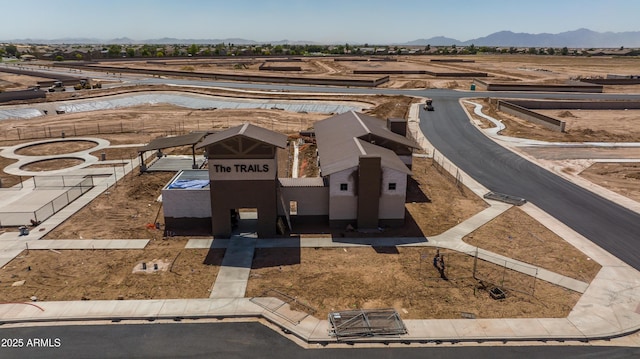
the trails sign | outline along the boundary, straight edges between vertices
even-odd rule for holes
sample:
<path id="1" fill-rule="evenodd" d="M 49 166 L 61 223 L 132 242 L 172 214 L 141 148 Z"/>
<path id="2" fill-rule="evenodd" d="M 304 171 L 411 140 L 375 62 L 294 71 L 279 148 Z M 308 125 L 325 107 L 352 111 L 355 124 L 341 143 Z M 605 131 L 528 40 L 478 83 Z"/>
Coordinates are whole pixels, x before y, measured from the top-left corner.
<path id="1" fill-rule="evenodd" d="M 209 165 L 210 178 L 213 180 L 274 180 L 277 174 L 276 167 L 276 159 L 237 159 L 221 160 L 210 160 Z"/>

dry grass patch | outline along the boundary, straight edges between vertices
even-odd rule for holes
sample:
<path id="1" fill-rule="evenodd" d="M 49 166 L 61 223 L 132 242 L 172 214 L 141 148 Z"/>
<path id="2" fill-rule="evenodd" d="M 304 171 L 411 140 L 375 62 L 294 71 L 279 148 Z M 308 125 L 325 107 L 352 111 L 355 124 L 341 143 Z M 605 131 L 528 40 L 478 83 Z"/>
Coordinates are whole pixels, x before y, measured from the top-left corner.
<path id="1" fill-rule="evenodd" d="M 518 208 L 513 207 L 504 213 L 475 231 L 464 237 L 464 241 L 474 246 L 496 253 L 579 280 L 589 283 L 602 267 L 597 263 Z"/>
<path id="2" fill-rule="evenodd" d="M 462 313 L 472 313 L 479 318 L 508 318 L 565 317 L 579 298 L 579 294 L 538 280 L 536 284 L 535 297 L 510 290 L 504 300 L 492 300 L 487 291 L 478 288 L 478 282 L 472 277 L 473 257 L 453 252 L 444 252 L 447 264 L 446 274 L 449 280 L 441 279 L 431 262 L 436 250 L 432 248 L 391 247 L 367 248 L 307 248 L 257 249 L 247 289 L 247 297 L 259 296 L 271 289 L 275 289 L 308 304 L 317 310 L 315 316 L 324 320 L 331 311 L 361 308 L 395 308 L 404 319 L 432 318 L 436 319 L 461 318 Z M 501 273 L 504 269 L 488 263 L 485 265 Z"/>
<path id="3" fill-rule="evenodd" d="M 60 251 L 36 250 L 25 251 L 0 270 L 0 301 L 9 302 L 29 301 L 32 295 L 43 301 L 99 300 L 136 299 L 207 298 L 211 287 L 215 280 L 224 254 L 224 250 L 184 249 L 184 241 L 170 240 L 153 243 L 143 250 L 64 250 Z M 152 269 L 151 262 L 162 260 L 170 263 L 168 269 L 149 273 L 133 273 L 134 268 L 145 262 Z M 25 280 L 25 285 L 13 287 L 12 283 Z"/>
<path id="4" fill-rule="evenodd" d="M 453 179 L 448 173 L 442 173 L 434 166 L 432 159 L 415 157 L 413 161 L 412 169 L 413 175 L 408 186 L 406 207 L 411 219 L 417 224 L 424 236 L 431 236 L 440 234 L 478 213 L 489 206 L 466 187 L 458 188 Z"/>

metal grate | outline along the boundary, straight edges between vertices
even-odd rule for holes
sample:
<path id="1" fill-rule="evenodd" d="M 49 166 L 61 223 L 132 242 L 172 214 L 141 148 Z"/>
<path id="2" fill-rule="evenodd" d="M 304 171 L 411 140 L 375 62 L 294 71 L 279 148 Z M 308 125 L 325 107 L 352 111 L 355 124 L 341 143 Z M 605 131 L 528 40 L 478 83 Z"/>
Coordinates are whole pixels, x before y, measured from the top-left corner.
<path id="1" fill-rule="evenodd" d="M 330 335 L 334 336 L 338 339 L 353 337 L 400 335 L 407 333 L 407 330 L 397 312 L 393 309 L 370 309 L 364 310 L 360 309 L 351 311 L 331 312 L 328 316 L 331 326 Z"/>
<path id="2" fill-rule="evenodd" d="M 499 201 L 518 206 L 520 206 L 526 203 L 526 199 L 495 192 L 490 192 L 486 194 L 485 193 L 484 198 L 489 199 L 495 200 Z"/>

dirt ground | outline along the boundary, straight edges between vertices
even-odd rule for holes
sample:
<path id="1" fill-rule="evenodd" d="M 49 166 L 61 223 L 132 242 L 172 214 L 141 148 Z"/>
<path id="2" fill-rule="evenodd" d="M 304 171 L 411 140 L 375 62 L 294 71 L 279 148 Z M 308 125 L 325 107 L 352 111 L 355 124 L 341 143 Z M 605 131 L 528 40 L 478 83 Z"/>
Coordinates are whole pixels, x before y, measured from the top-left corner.
<path id="1" fill-rule="evenodd" d="M 465 242 L 478 247 L 519 260 L 532 265 L 542 267 L 572 278 L 589 283 L 600 270 L 601 266 L 561 238 L 551 232 L 544 227 L 517 207 L 513 207 L 500 216 L 463 238 Z M 548 268 L 549 264 L 553 268 Z"/>
<path id="2" fill-rule="evenodd" d="M 272 75 L 320 77 L 336 77 L 343 76 L 368 78 L 372 75 L 353 75 L 353 70 L 429 70 L 435 72 L 486 72 L 488 76 L 486 80 L 496 82 L 525 82 L 551 84 L 565 83 L 570 80 L 579 78 L 598 77 L 602 78 L 610 74 L 626 75 L 637 74 L 637 64 L 634 57 L 582 56 L 569 56 L 513 55 L 484 55 L 449 56 L 449 58 L 462 59 L 466 62 L 431 62 L 432 59 L 442 60 L 443 56 L 395 56 L 396 61 L 358 61 L 354 62 L 334 61 L 332 57 L 324 58 L 305 58 L 301 61 L 283 63 L 289 66 L 300 66 L 302 71 L 259 71 L 259 66 L 264 62 L 258 59 L 177 60 L 163 59 L 164 64 L 139 62 L 115 62 L 109 65 L 125 67 L 135 67 L 187 71 L 210 72 L 249 73 L 259 75 Z M 444 78 L 427 75 L 390 75 L 390 81 L 380 86 L 387 88 L 444 88 L 468 90 L 473 82 L 472 77 L 454 77 Z M 605 86 L 604 92 L 621 92 L 636 93 L 640 92 L 640 84 L 629 86 Z M 272 63 L 271 66 L 284 66 L 280 63 Z"/>
<path id="3" fill-rule="evenodd" d="M 276 289 L 316 308 L 315 317 L 324 318 L 331 310 L 395 307 L 403 318 L 460 318 L 464 312 L 480 317 L 565 317 L 579 298 L 579 294 L 481 261 L 476 277 L 499 278 L 488 284 L 500 285 L 508 289 L 506 300 L 493 300 L 473 276 L 473 256 L 443 250 L 447 263 L 446 280 L 441 278 L 431 264 L 436 249 L 391 247 L 387 248 L 311 249 L 258 249 L 253 263 L 247 296 L 258 296 L 270 289 Z M 0 301 L 25 301 L 35 294 L 41 300 L 122 299 L 207 297 L 220 265 L 224 251 L 184 250 L 185 238 L 162 239 L 162 232 L 148 225 L 162 221 L 160 204 L 155 200 L 173 173 L 148 173 L 141 175 L 134 171 L 48 235 L 46 239 L 101 238 L 150 238 L 152 243 L 143 250 L 127 251 L 32 251 L 23 253 L 0 271 Z M 143 144 L 158 136 L 237 125 L 250 118 L 252 123 L 287 133 L 309 128 L 315 120 L 326 118 L 327 114 L 300 114 L 274 110 L 187 110 L 167 105 L 154 105 L 128 109 L 50 116 L 23 121 L 0 120 L 1 146 L 19 142 L 12 131 L 40 131 L 47 126 L 55 128 L 49 133 L 86 129 L 82 134 L 109 139 L 114 144 Z M 465 238 L 470 243 L 588 282 L 600 267 L 517 209 L 513 209 Z M 410 183 L 407 197 L 408 225 L 396 232 L 387 232 L 383 235 L 431 235 L 438 234 L 481 210 L 486 205 L 467 190 L 458 190 L 452 180 L 438 172 L 428 159 L 415 159 L 413 170 L 417 177 Z M 527 63 L 512 58 L 503 65 L 491 63 L 498 59 L 477 57 L 475 63 L 460 63 L 437 66 L 476 71 L 490 71 L 492 75 L 511 80 L 552 81 L 575 75 L 599 74 L 596 63 L 584 62 L 580 69 L 554 62 L 543 68 L 536 57 Z M 369 113 L 380 118 L 406 116 L 411 99 L 403 97 L 369 96 L 360 100 L 376 105 Z M 397 76 L 385 87 L 426 86 L 468 89 L 471 79 L 438 79 Z M 173 263 L 169 270 L 151 274 L 132 273 L 137 264 L 162 260 Z M 304 68 L 322 74 L 338 74 L 344 70 L 333 64 L 317 61 Z M 104 149 L 108 159 L 131 158 L 134 148 Z M 620 74 L 633 68 L 630 63 L 614 61 L 608 71 Z M 115 93 L 123 90 L 103 90 L 91 95 Z M 557 250 L 551 253 L 538 243 L 543 242 Z M 524 126 L 519 131 L 544 132 Z M 405 60 L 419 64 L 429 58 Z M 50 99 L 67 97 L 71 94 L 55 94 Z M 24 279 L 24 285 L 15 287 L 10 285 Z M 0 164 L 14 161 L 0 158 Z"/>
<path id="4" fill-rule="evenodd" d="M 469 101 L 484 105 L 481 112 L 502 121 L 506 128 L 499 133 L 503 135 L 513 137 L 533 139 L 554 142 L 640 142 L 640 127 L 638 123 L 639 110 L 547 110 L 535 111 L 546 115 L 557 118 L 566 122 L 565 133 L 553 131 L 542 126 L 519 118 L 496 109 L 495 101 L 491 101 L 487 98 L 469 99 Z M 482 128 L 495 127 L 492 123 L 474 114 L 473 110 L 475 106 L 465 103 L 464 105 L 473 118 L 482 123 Z"/>
<path id="5" fill-rule="evenodd" d="M 631 199 L 640 202 L 640 162 L 632 163 L 615 163 L 609 162 L 607 163 L 595 163 L 583 171 L 579 173 L 581 177 L 585 178 L 592 182 L 602 186 Z"/>
<path id="6" fill-rule="evenodd" d="M 441 251 L 447 263 L 445 273 L 448 280 L 442 279 L 432 263 L 436 248 L 385 247 L 371 248 L 333 248 L 257 249 L 247 288 L 247 296 L 261 296 L 267 291 L 274 289 L 298 300 L 315 309 L 314 316 L 325 319 L 330 311 L 365 308 L 395 308 L 403 319 L 432 318 L 437 319 L 462 317 L 462 313 L 470 313 L 479 318 L 565 317 L 579 298 L 580 294 L 537 280 L 532 291 L 533 279 L 513 272 L 505 274 L 505 279 L 512 283 L 527 283 L 522 285 L 514 284 L 504 300 L 491 299 L 486 289 L 482 289 L 473 277 L 474 257 L 454 252 Z M 486 272 L 504 273 L 502 268 L 484 262 L 480 266 Z"/>
<path id="7" fill-rule="evenodd" d="M 31 296 L 36 296 L 39 301 L 92 300 L 186 298 L 208 298 L 224 254 L 224 250 L 184 249 L 187 240 L 154 240 L 143 250 L 66 250 L 60 251 L 38 250 L 24 251 L 0 271 L 0 302 L 21 302 L 30 301 Z M 164 270 L 148 273 L 132 273 L 144 261 L 150 269 L 161 260 L 169 264 Z M 11 285 L 22 280 L 26 281 L 21 287 Z"/>

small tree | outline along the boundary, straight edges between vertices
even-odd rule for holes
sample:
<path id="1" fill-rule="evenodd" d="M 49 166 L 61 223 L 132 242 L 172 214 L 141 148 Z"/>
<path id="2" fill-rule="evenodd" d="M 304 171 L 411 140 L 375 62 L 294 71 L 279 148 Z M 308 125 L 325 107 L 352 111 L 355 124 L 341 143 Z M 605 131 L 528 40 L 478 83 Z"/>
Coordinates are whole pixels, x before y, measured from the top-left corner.
<path id="1" fill-rule="evenodd" d="M 568 55 L 569 51 L 567 47 L 563 47 L 561 51 L 561 54 L 564 56 Z"/>
<path id="2" fill-rule="evenodd" d="M 195 44 L 192 44 L 188 49 L 188 54 L 192 55 L 190 56 L 195 56 L 199 51 L 199 46 Z"/>
<path id="3" fill-rule="evenodd" d="M 59 55 L 57 55 L 54 60 L 57 61 L 62 61 L 64 60 L 63 56 Z"/>
<path id="4" fill-rule="evenodd" d="M 6 45 L 4 49 L 6 54 L 9 56 L 13 56 L 17 57 L 18 55 L 17 45 Z"/>
<path id="5" fill-rule="evenodd" d="M 114 45 L 116 44 L 112 45 L 108 48 L 108 54 L 110 57 L 113 56 L 118 56 L 120 55 L 122 50 L 122 46 L 120 45 Z"/>

